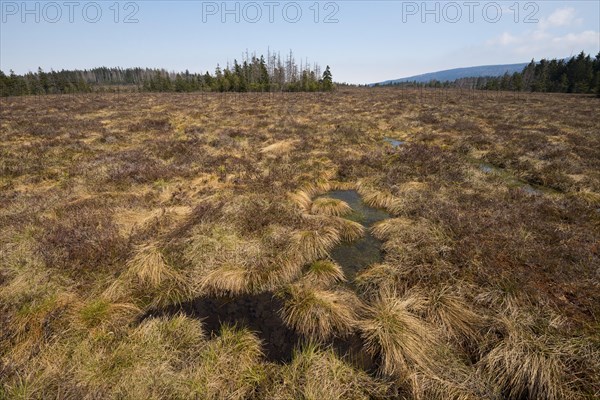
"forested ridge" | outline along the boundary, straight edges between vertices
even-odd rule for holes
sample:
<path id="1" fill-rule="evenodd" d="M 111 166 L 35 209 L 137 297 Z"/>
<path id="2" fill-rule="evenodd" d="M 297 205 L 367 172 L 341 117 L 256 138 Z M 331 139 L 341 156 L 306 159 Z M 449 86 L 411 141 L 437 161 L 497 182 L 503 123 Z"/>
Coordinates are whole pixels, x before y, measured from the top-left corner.
<path id="1" fill-rule="evenodd" d="M 8 75 L 0 70 L 0 96 L 9 96 L 76 93 L 108 90 L 118 90 L 126 88 L 130 90 L 158 92 L 191 92 L 195 91 L 238 92 L 301 91 L 307 92 L 330 91 L 334 88 L 332 73 L 328 65 L 322 73 L 319 65 L 301 61 L 299 65 L 291 51 L 286 57 L 282 58 L 280 54 L 268 54 L 267 57 L 245 54 L 240 63 L 236 60 L 222 69 L 218 64 L 213 73 L 170 72 L 164 69 L 136 68 L 113 68 L 103 67 L 86 70 L 66 70 L 46 72 L 40 68 L 35 72 L 19 75 L 10 70 Z"/>
<path id="2" fill-rule="evenodd" d="M 280 54 L 270 54 L 266 56 L 246 55 L 223 68 L 218 63 L 213 73 L 174 72 L 163 69 L 139 68 L 113 68 L 103 67 L 86 70 L 66 70 L 46 72 L 40 69 L 20 76 L 11 71 L 8 75 L 0 70 L 0 96 L 9 96 L 78 93 L 105 91 L 129 90 L 155 92 L 272 92 L 276 91 L 305 92 L 330 91 L 334 89 L 333 77 L 329 65 L 322 73 L 319 65 L 306 62 L 297 63 L 291 51 L 286 57 L 282 58 Z M 600 53 L 594 58 L 582 52 L 570 59 L 532 60 L 522 71 L 497 77 L 483 77 L 463 78 L 450 82 L 431 81 L 427 83 L 408 82 L 396 83 L 387 86 L 414 87 L 453 87 L 486 90 L 496 90 L 526 92 L 547 92 L 596 94 L 600 97 Z"/>
<path id="3" fill-rule="evenodd" d="M 500 77 L 479 77 L 463 78 L 448 82 L 442 82 L 434 80 L 427 83 L 405 82 L 392 84 L 392 86 L 410 87 L 414 86 L 437 87 L 453 87 L 486 90 L 496 90 L 526 92 L 543 92 L 596 94 L 600 97 L 600 52 L 594 59 L 582 52 L 576 56 L 566 59 L 543 59 L 538 62 L 532 60 L 522 71 L 511 74 L 505 74 Z"/>

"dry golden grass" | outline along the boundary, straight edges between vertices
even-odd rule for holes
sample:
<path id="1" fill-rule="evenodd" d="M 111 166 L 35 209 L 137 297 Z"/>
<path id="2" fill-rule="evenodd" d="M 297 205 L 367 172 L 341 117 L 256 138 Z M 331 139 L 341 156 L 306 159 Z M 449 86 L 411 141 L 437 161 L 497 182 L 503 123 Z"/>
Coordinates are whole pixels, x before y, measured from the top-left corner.
<path id="1" fill-rule="evenodd" d="M 144 245 L 135 250 L 135 254 L 133 258 L 128 261 L 128 273 L 134 277 L 140 284 L 149 286 L 155 288 L 160 286 L 164 281 L 172 279 L 176 276 L 176 272 L 172 268 L 168 266 L 156 243 Z"/>
<path id="2" fill-rule="evenodd" d="M 339 232 L 340 236 L 343 241 L 350 242 L 356 240 L 364 235 L 365 228 L 360 223 L 343 218 L 339 217 L 333 217 L 330 222 Z"/>
<path id="3" fill-rule="evenodd" d="M 388 260 L 404 268 L 412 267 L 415 274 L 411 277 L 414 283 L 418 281 L 426 271 L 422 271 L 422 266 L 433 265 L 440 265 L 436 268 L 441 270 L 446 261 L 446 255 L 451 252 L 453 245 L 452 238 L 444 228 L 427 220 L 415 221 L 396 217 L 388 222 L 383 221 L 375 226 L 372 231 L 375 236 L 379 236 L 385 241 L 383 247 L 387 254 Z M 386 233 L 391 234 L 386 237 Z"/>
<path id="4" fill-rule="evenodd" d="M 195 398 L 399 398 L 411 399 L 592 398 L 600 397 L 599 259 L 600 140 L 597 101 L 586 96 L 388 89 L 363 88 L 315 96 L 296 93 L 258 94 L 211 94 L 141 93 L 2 98 L 0 115 L 0 398 L 130 399 Z M 382 243 L 382 259 L 360 271 L 347 283 L 339 263 L 329 258 L 365 234 L 360 218 L 342 202 L 327 199 L 332 190 L 357 190 L 367 205 L 385 209 L 393 217 L 368 228 Z M 289 347 L 311 338 L 353 350 L 346 355 L 308 345 L 292 357 Z M 206 312 L 205 326 L 195 317 L 197 304 L 205 300 L 224 307 Z M 381 375 L 359 368 L 372 355 Z M 254 315 L 271 315 L 254 333 L 245 328 L 259 319 Z M 220 326 L 221 311 L 239 326 Z M 395 148 L 384 142 L 387 136 L 406 141 Z M 285 295 L 274 304 L 264 303 L 273 293 Z M 227 311 L 234 304 L 248 305 L 248 310 Z"/>
<path id="5" fill-rule="evenodd" d="M 406 271 L 397 266 L 393 266 L 388 264 L 374 264 L 359 272 L 355 278 L 355 283 L 357 287 L 365 297 L 370 297 L 377 296 L 382 292 L 386 292 L 395 291 L 401 293 L 407 289 L 407 282 Z"/>
<path id="6" fill-rule="evenodd" d="M 287 287 L 284 291 L 284 305 L 280 313 L 285 323 L 306 337 L 318 340 L 324 340 L 336 336 L 343 336 L 352 332 L 357 324 L 357 312 L 360 305 L 359 301 L 351 292 L 343 290 L 330 291 L 311 287 L 306 284 L 295 284 Z"/>
<path id="7" fill-rule="evenodd" d="M 580 397 L 573 389 L 579 378 L 569 374 L 569 367 L 576 363 L 581 363 L 589 368 L 597 370 L 597 365 L 593 366 L 598 360 L 597 354 L 587 346 L 586 342 L 578 339 L 570 339 L 555 336 L 551 332 L 535 333 L 539 328 L 533 317 L 525 314 L 521 311 L 509 311 L 509 314 L 500 317 L 500 322 L 504 331 L 504 336 L 479 362 L 480 371 L 499 387 L 506 397 L 511 399 L 530 398 L 556 399 L 575 398 Z M 593 382 L 583 382 L 584 386 L 593 385 Z"/>
<path id="8" fill-rule="evenodd" d="M 132 296 L 141 300 L 142 307 L 162 307 L 174 304 L 179 304 L 188 300 L 193 297 L 193 287 L 185 275 L 167 264 L 156 242 L 136 247 L 133 257 L 126 264 L 127 270 L 102 293 L 105 298 L 114 301 L 121 301 Z"/>
<path id="9" fill-rule="evenodd" d="M 282 400 L 287 399 L 308 399 L 315 400 L 322 399 L 341 400 L 350 399 L 357 400 L 361 399 L 386 398 L 390 392 L 390 385 L 370 376 L 365 372 L 352 367 L 339 358 L 332 349 L 323 349 L 313 342 L 309 342 L 300 349 L 295 350 L 293 359 L 290 364 L 285 366 L 274 379 L 274 383 L 265 394 L 265 398 Z"/>
<path id="10" fill-rule="evenodd" d="M 316 199 L 312 202 L 311 213 L 328 216 L 343 216 L 351 212 L 352 210 L 348 204 L 341 200 L 322 197 Z"/>
<path id="11" fill-rule="evenodd" d="M 457 287 L 446 285 L 430 290 L 423 290 L 427 299 L 425 305 L 424 314 L 427 321 L 439 327 L 446 336 L 459 342 L 464 341 L 475 343 L 481 339 L 481 331 L 485 324 L 483 317 L 477 314 L 471 305 L 470 306 L 460 294 Z"/>
<path id="12" fill-rule="evenodd" d="M 191 265 L 191 282 L 193 282 L 194 292 L 200 295 L 206 294 L 219 295 L 235 295 L 261 292 L 288 283 L 299 276 L 305 255 L 300 253 L 293 240 L 293 235 L 286 229 L 275 228 L 264 232 L 263 238 L 243 237 L 238 229 L 223 224 L 219 226 L 206 226 L 196 227 L 186 244 L 184 252 L 184 256 Z"/>
<path id="13" fill-rule="evenodd" d="M 5 362 L 18 364 L 27 362 L 41 347 L 53 341 L 55 337 L 68 329 L 69 324 L 65 317 L 70 314 L 71 310 L 78 305 L 78 299 L 72 294 L 62 291 L 54 293 L 49 293 L 45 296 L 33 299 L 18 310 L 8 322 L 3 333 L 3 339 L 9 339 L 4 343 L 12 345 L 3 349 L 2 354 L 6 356 Z"/>
<path id="14" fill-rule="evenodd" d="M 342 267 L 338 264 L 329 260 L 319 260 L 310 264 L 303 278 L 303 279 L 312 284 L 327 287 L 333 284 L 346 281 Z"/>
<path id="15" fill-rule="evenodd" d="M 386 240 L 401 233 L 402 231 L 406 231 L 411 229 L 412 221 L 405 218 L 391 218 L 379 222 L 374 225 L 371 230 L 374 236 L 381 240 Z"/>
<path id="16" fill-rule="evenodd" d="M 510 340 L 499 345 L 486 356 L 484 363 L 486 371 L 499 387 L 503 388 L 508 398 L 515 399 L 524 398 L 563 399 L 567 397 L 562 379 L 564 367 L 560 359 L 560 353 L 543 343 L 545 338 L 538 337 L 534 341 L 522 338 Z"/>
<path id="17" fill-rule="evenodd" d="M 312 201 L 310 196 L 306 191 L 302 190 L 289 194 L 290 199 L 299 207 L 306 212 L 309 212 L 311 209 Z"/>
<path id="18" fill-rule="evenodd" d="M 126 303 L 112 303 L 104 299 L 94 299 L 78 306 L 73 310 L 73 314 L 74 323 L 78 325 L 82 330 L 89 329 L 101 329 L 116 330 L 134 321 L 141 314 L 142 310 L 134 304 Z"/>
<path id="19" fill-rule="evenodd" d="M 247 330 L 224 326 L 221 330 L 218 337 L 209 342 L 203 350 L 195 363 L 190 363 L 186 372 L 187 378 L 183 381 L 181 397 L 195 397 L 211 399 L 227 398 L 232 399 L 244 399 L 252 397 L 258 387 L 266 378 L 266 369 L 260 362 L 262 354 L 261 344 L 257 337 Z"/>
<path id="20" fill-rule="evenodd" d="M 296 141 L 290 140 L 286 140 L 271 144 L 261 149 L 261 153 L 275 157 L 284 155 L 288 153 L 293 150 L 296 144 Z"/>
<path id="21" fill-rule="evenodd" d="M 318 259 L 326 257 L 331 249 L 341 242 L 340 234 L 338 230 L 331 227 L 325 227 L 315 230 L 308 230 L 295 232 L 293 236 L 293 247 L 292 252 L 307 263 L 311 262 Z"/>
<path id="22" fill-rule="evenodd" d="M 392 193 L 375 189 L 367 184 L 361 182 L 358 186 L 358 191 L 362 196 L 365 203 L 373 207 L 378 208 L 382 208 L 390 210 L 392 212 L 396 211 L 399 199 L 395 198 Z"/>
<path id="23" fill-rule="evenodd" d="M 225 294 L 238 295 L 248 293 L 250 292 L 249 270 L 243 265 L 227 264 L 223 264 L 209 271 L 200 278 L 199 279 L 198 293 Z"/>
<path id="24" fill-rule="evenodd" d="M 434 399 L 461 400 L 468 400 L 491 399 L 499 398 L 500 394 L 491 387 L 488 382 L 475 372 L 472 367 L 461 365 L 451 365 L 451 361 L 442 366 L 443 370 L 437 373 L 414 373 L 409 376 L 407 383 L 410 387 L 410 392 L 413 398 L 421 400 Z"/>
<path id="25" fill-rule="evenodd" d="M 378 298 L 372 301 L 367 308 L 367 318 L 360 323 L 361 334 L 365 342 L 366 349 L 372 354 L 380 358 L 380 368 L 383 373 L 406 378 L 413 371 L 423 371 L 430 374 L 434 370 L 437 345 L 433 328 L 421 319 L 411 310 L 422 307 L 423 299 L 413 295 L 400 298 L 395 292 L 380 292 Z"/>

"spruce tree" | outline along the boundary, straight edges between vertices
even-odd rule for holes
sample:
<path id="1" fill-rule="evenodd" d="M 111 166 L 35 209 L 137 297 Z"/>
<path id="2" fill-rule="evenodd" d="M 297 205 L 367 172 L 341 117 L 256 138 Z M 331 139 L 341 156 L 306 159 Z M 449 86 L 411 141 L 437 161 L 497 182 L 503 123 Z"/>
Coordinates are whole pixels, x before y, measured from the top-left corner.
<path id="1" fill-rule="evenodd" d="M 323 91 L 332 91 L 333 89 L 333 82 L 331 70 L 329 65 L 327 65 L 322 77 L 322 87 Z"/>

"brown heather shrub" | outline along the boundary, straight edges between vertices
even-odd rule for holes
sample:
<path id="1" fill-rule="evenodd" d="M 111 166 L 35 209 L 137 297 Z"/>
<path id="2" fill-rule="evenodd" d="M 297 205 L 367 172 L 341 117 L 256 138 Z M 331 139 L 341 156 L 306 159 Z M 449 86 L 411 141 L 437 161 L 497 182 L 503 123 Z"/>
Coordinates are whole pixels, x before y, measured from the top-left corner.
<path id="1" fill-rule="evenodd" d="M 106 171 L 106 177 L 107 183 L 128 184 L 150 183 L 162 179 L 168 179 L 178 174 L 179 170 L 174 166 L 158 160 L 141 150 L 137 149 L 135 150 L 128 150 L 109 156 L 109 160 L 102 160 L 102 164 L 108 164 Z"/>
<path id="2" fill-rule="evenodd" d="M 177 165 L 184 165 L 188 166 L 193 163 L 201 161 L 203 154 L 202 147 L 203 143 L 199 138 L 177 139 L 162 138 L 158 139 L 152 138 L 154 139 L 148 139 L 145 147 L 149 148 L 151 153 L 155 156 L 164 161 L 168 161 L 172 160 Z"/>
<path id="3" fill-rule="evenodd" d="M 600 357 L 596 316 L 600 314 L 598 287 L 600 166 L 597 104 L 586 96 L 420 90 L 389 88 L 342 89 L 330 94 L 133 93 L 9 98 L 0 102 L 0 398 L 205 399 L 470 399 L 594 399 L 600 396 Z M 385 208 L 393 217 L 370 228 L 383 243 L 382 262 L 364 267 L 349 284 L 330 254 L 340 242 L 360 238 L 365 228 L 345 218 L 342 204 L 320 204 L 332 190 L 358 190 L 368 205 Z M 406 139 L 406 144 L 392 149 L 383 137 Z M 504 170 L 488 173 L 479 164 L 488 162 Z M 535 184 L 536 191 L 523 189 L 524 183 Z"/>
<path id="4" fill-rule="evenodd" d="M 459 159 L 455 154 L 448 152 L 437 146 L 428 145 L 416 143 L 409 143 L 399 147 L 393 157 L 393 162 L 386 171 L 386 179 L 390 182 L 425 181 L 430 180 L 442 181 L 448 184 L 453 184 L 465 181 L 465 162 Z"/>
<path id="5" fill-rule="evenodd" d="M 20 176 L 29 174 L 36 175 L 42 175 L 48 166 L 48 146 L 40 142 L 24 145 L 17 149 L 11 149 L 4 147 L 0 148 L 0 174 L 4 177 L 15 178 Z"/>
<path id="6" fill-rule="evenodd" d="M 130 124 L 128 128 L 129 132 L 143 132 L 147 131 L 160 132 L 167 132 L 173 128 L 170 122 L 169 118 L 163 117 L 151 117 L 149 118 L 145 118 L 138 122 Z"/>
<path id="7" fill-rule="evenodd" d="M 57 213 L 57 219 L 45 219 L 44 224 L 44 231 L 39 239 L 39 250 L 47 266 L 50 267 L 82 272 L 86 271 L 92 271 L 108 267 L 124 260 L 129 248 L 127 240 L 120 235 L 117 227 L 114 223 L 108 210 L 74 207 L 76 208 L 62 210 Z"/>

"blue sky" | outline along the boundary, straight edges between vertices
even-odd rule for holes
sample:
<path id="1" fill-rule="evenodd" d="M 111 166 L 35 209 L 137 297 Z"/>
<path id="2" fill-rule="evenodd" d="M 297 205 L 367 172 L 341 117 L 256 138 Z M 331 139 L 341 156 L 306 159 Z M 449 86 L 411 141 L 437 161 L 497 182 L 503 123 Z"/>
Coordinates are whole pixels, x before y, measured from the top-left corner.
<path id="1" fill-rule="evenodd" d="M 98 66 L 145 67 L 160 67 L 178 71 L 188 69 L 194 72 L 213 71 L 218 62 L 222 65 L 239 58 L 246 49 L 266 54 L 269 48 L 285 54 L 292 48 L 296 57 L 331 66 L 335 80 L 356 83 L 368 83 L 450 68 L 489 64 L 527 62 L 532 58 L 567 57 L 583 50 L 594 55 L 600 51 L 600 1 L 439 1 L 337 1 L 333 2 L 299 1 L 214 2 L 200 1 L 80 1 L 70 0 L 26 2 L 0 0 L 0 69 L 6 72 L 10 69 L 23 73 L 41 66 L 44 70 L 86 68 Z"/>

